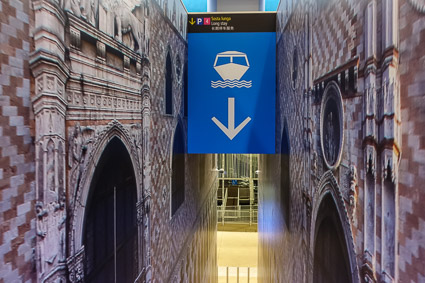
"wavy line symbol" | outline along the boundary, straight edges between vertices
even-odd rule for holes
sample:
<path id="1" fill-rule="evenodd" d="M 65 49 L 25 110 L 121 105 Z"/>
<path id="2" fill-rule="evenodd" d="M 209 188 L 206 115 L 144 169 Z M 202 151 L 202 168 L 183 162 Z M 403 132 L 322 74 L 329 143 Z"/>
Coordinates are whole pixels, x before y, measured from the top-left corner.
<path id="1" fill-rule="evenodd" d="M 233 88 L 251 88 L 252 84 L 252 81 L 247 81 L 243 80 L 241 81 L 234 79 L 236 80 L 229 80 L 219 81 L 221 80 L 215 81 L 211 81 L 211 87 L 214 88 L 228 88 L 226 87 Z"/>

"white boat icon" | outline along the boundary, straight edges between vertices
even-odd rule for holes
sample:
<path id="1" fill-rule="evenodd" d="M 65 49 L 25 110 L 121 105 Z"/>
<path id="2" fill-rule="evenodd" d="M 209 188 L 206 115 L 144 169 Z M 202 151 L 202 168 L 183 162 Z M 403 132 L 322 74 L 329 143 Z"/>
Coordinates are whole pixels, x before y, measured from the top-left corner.
<path id="1" fill-rule="evenodd" d="M 246 54 L 241 52 L 235 51 L 226 51 L 217 54 L 215 60 L 214 64 L 214 68 L 222 78 L 224 80 L 240 80 L 240 79 L 250 67 L 247 56 Z M 233 62 L 236 61 L 237 63 Z"/>

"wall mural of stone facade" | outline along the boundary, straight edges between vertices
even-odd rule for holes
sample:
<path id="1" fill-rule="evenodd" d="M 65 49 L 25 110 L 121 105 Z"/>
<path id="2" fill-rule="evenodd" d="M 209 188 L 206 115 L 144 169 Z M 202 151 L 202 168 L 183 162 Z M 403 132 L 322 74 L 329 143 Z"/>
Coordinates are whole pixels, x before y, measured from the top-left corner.
<path id="1" fill-rule="evenodd" d="M 187 132 L 187 119 L 183 112 L 183 84 L 182 75 L 187 58 L 186 27 L 187 13 L 180 1 L 132 1 L 98 0 L 22 1 L 4 1 L 0 6 L 1 20 L 2 56 L 11 66 L 2 65 L 1 86 L 3 120 L 0 130 L 3 136 L 1 143 L 3 153 L 0 175 L 2 181 L 1 218 L 1 243 L 0 282 L 84 282 L 109 280 L 118 274 L 122 282 L 162 282 L 173 280 L 215 280 L 216 253 L 201 254 L 200 249 L 215 250 L 215 190 L 216 184 L 212 156 L 185 156 L 184 201 L 173 216 L 170 211 L 171 199 L 171 152 L 174 132 L 179 122 Z M 173 111 L 171 116 L 164 113 L 165 61 L 167 54 L 171 54 Z M 114 164 L 119 164 L 127 170 L 113 169 Z M 204 264 L 201 271 L 194 269 L 200 262 Z M 130 259 L 132 264 L 121 266 Z"/>
<path id="2" fill-rule="evenodd" d="M 174 142 L 187 147 L 187 139 L 175 139 L 177 129 L 187 133 L 184 95 L 187 54 L 186 28 L 187 12 L 179 0 L 5 0 L 0 3 L 0 114 L 0 282 L 102 282 L 124 273 L 126 282 L 216 282 L 216 163 L 213 155 L 184 155 L 184 189 L 177 207 L 172 208 L 173 152 Z M 422 0 L 296 1 L 282 0 L 277 12 L 278 66 L 277 131 L 276 152 L 283 154 L 260 156 L 259 233 L 259 282 L 424 282 L 425 214 L 423 209 L 425 165 L 424 121 L 425 23 L 424 5 Z"/>
<path id="3" fill-rule="evenodd" d="M 423 176 L 415 167 L 423 168 L 423 144 L 418 139 L 425 128 L 420 123 L 424 118 L 423 112 L 424 84 L 424 64 L 414 64 L 413 60 L 423 61 L 425 40 L 424 33 L 425 15 L 419 1 L 397 0 L 373 1 L 281 1 L 277 13 L 278 53 L 278 122 L 282 140 L 287 130 L 289 138 L 290 160 L 289 188 L 281 187 L 280 159 L 273 156 L 260 157 L 259 262 L 259 282 L 422 282 L 425 274 L 420 265 L 424 260 L 424 242 L 419 235 L 424 233 L 424 214 L 418 210 L 423 196 L 422 188 Z M 278 201 L 285 190 L 290 190 L 290 220 L 285 222 L 285 207 Z M 294 64 L 294 54 L 298 54 L 298 64 Z M 276 148 L 279 153 L 281 143 L 278 139 Z M 335 99 L 328 98 L 335 91 Z M 295 82 L 293 73 L 298 74 Z"/>

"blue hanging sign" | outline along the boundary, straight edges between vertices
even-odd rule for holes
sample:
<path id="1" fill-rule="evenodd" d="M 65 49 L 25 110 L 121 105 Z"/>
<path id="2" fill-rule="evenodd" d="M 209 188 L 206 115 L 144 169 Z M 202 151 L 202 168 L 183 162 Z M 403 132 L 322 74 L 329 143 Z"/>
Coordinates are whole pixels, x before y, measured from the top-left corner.
<path id="1" fill-rule="evenodd" d="M 275 60 L 276 56 L 275 13 L 256 13 L 252 14 L 189 14 L 188 43 L 188 153 L 275 153 L 275 95 L 276 89 Z"/>

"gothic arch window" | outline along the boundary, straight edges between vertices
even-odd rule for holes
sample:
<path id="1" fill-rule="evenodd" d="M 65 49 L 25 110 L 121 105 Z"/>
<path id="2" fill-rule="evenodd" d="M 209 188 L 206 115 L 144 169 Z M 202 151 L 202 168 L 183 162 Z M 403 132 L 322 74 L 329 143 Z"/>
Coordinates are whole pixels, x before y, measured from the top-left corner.
<path id="1" fill-rule="evenodd" d="M 109 142 L 98 163 L 91 183 L 89 196 L 87 204 L 83 235 L 86 254 L 86 274 L 87 282 L 113 282 L 114 278 L 119 278 L 119 282 L 134 282 L 137 275 L 137 239 L 136 208 L 137 192 L 134 171 L 129 153 L 121 140 L 116 137 Z"/>
<path id="2" fill-rule="evenodd" d="M 286 125 L 285 126 L 282 133 L 281 150 L 281 201 L 280 201 L 282 208 L 283 218 L 288 228 L 289 226 L 290 200 L 290 157 L 289 138 Z"/>
<path id="3" fill-rule="evenodd" d="M 319 207 L 317 216 L 315 233 L 314 250 L 313 283 L 336 282 L 352 282 L 350 266 L 348 255 L 347 246 L 345 242 L 345 238 L 342 226 L 336 205 L 330 193 L 328 193 L 323 199 Z"/>
<path id="4" fill-rule="evenodd" d="M 166 59 L 165 80 L 165 114 L 169 114 L 172 115 L 173 113 L 173 107 L 172 86 L 172 62 L 170 52 L 168 52 L 167 55 Z"/>
<path id="5" fill-rule="evenodd" d="M 174 135 L 173 142 L 171 166 L 172 170 L 171 183 L 171 215 L 173 216 L 184 201 L 185 197 L 185 144 L 184 140 L 183 129 L 180 121 L 177 125 Z"/>
<path id="6" fill-rule="evenodd" d="M 295 48 L 293 53 L 292 72 L 292 86 L 294 90 L 296 87 L 298 76 L 298 53 L 296 47 Z"/>

